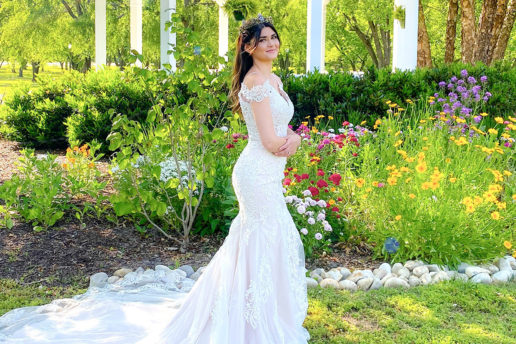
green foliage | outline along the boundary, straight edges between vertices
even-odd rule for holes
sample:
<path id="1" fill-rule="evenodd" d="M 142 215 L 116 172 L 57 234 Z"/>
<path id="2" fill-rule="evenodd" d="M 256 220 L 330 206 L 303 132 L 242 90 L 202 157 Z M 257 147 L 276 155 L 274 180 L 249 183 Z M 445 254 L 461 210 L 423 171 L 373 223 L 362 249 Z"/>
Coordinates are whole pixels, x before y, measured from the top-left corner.
<path id="1" fill-rule="evenodd" d="M 35 231 L 44 230 L 52 226 L 65 215 L 66 210 L 75 209 L 81 216 L 91 209 L 99 218 L 103 213 L 104 209 L 101 203 L 105 199 L 100 193 L 107 183 L 99 181 L 100 173 L 95 167 L 95 162 L 102 156 L 94 154 L 99 147 L 98 143 L 88 150 L 85 145 L 80 149 L 69 150 L 67 154 L 67 161 L 61 165 L 56 159 L 56 155 L 48 154 L 41 157 L 35 155 L 33 149 L 24 149 L 18 165 L 18 172 L 9 180 L 0 185 L 0 199 L 4 204 L 0 208 L 0 223 L 2 227 L 13 228 L 13 218 L 17 215 L 21 216 L 25 221 L 31 223 Z M 80 207 L 71 202 L 85 197 L 89 199 Z M 75 215 L 79 220 L 83 217 Z"/>
<path id="2" fill-rule="evenodd" d="M 375 119 L 382 116 L 387 108 L 384 101 L 388 99 L 399 104 L 404 104 L 408 98 L 413 101 L 420 99 L 426 99 L 439 90 L 438 82 L 449 80 L 452 75 L 460 75 L 461 69 L 467 69 L 470 75 L 478 79 L 485 74 L 488 78 L 488 87 L 493 96 L 481 110 L 493 116 L 515 113 L 516 109 L 515 87 L 516 83 L 516 70 L 506 63 L 497 64 L 492 67 L 487 67 L 481 64 L 471 66 L 458 63 L 427 69 L 418 69 L 413 72 L 408 71 L 402 72 L 398 71 L 394 73 L 387 69 L 380 69 L 370 68 L 362 78 L 355 78 L 347 73 L 331 72 L 327 74 L 311 73 L 299 77 L 289 74 L 283 76 L 284 86 L 295 106 L 294 122 L 299 123 L 307 119 L 313 120 L 317 115 L 326 115 L 333 116 L 338 123 L 345 120 L 357 122 L 365 120 L 371 125 Z"/>
<path id="3" fill-rule="evenodd" d="M 184 250 L 206 187 L 213 188 L 217 151 L 208 151 L 211 141 L 220 139 L 223 135 L 222 129 L 210 130 L 208 118 L 213 114 L 218 118 L 227 108 L 227 95 L 211 92 L 226 86 L 229 79 L 229 69 L 216 73 L 209 71 L 213 53 L 207 46 L 200 54 L 193 54 L 193 46 L 201 46 L 201 37 L 190 28 L 184 26 L 179 16 L 172 16 L 172 28 L 180 36 L 187 37 L 192 44 L 176 52 L 177 58 L 183 61 L 182 69 L 176 73 L 167 77 L 163 82 L 169 87 L 173 87 L 172 79 L 186 89 L 185 93 L 192 94 L 184 102 L 172 92 L 169 99 L 175 103 L 169 108 L 166 99 L 152 99 L 156 103 L 149 112 L 144 125 L 121 114 L 116 116 L 113 122 L 112 132 L 108 138 L 111 150 L 118 150 L 114 161 L 116 165 L 115 186 L 117 193 L 110 198 L 117 215 L 131 215 L 134 220 L 143 218 L 153 227 L 171 239 L 170 231 L 182 231 Z M 149 72 L 141 69 L 140 74 L 144 76 Z M 220 57 L 218 63 L 224 62 Z"/>

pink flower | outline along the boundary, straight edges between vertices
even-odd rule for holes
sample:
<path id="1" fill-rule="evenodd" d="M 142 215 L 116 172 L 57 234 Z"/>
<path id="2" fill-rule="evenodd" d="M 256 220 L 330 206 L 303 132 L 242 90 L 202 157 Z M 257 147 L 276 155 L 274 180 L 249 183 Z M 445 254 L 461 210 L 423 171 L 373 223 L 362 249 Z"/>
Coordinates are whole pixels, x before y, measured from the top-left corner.
<path id="1" fill-rule="evenodd" d="M 378 188 L 383 187 L 386 185 L 383 183 L 378 183 L 377 187 L 380 187 Z"/>
<path id="2" fill-rule="evenodd" d="M 311 192 L 312 196 L 315 196 L 319 194 L 319 190 L 317 188 L 310 186 L 309 185 L 308 190 Z"/>
<path id="3" fill-rule="evenodd" d="M 341 124 L 344 126 L 348 126 L 350 123 L 347 121 L 345 121 Z"/>
<path id="4" fill-rule="evenodd" d="M 331 211 L 338 212 L 339 210 L 339 208 L 335 206 L 331 209 Z"/>
<path id="5" fill-rule="evenodd" d="M 304 179 L 308 179 L 309 177 L 309 175 L 305 173 L 301 175 L 301 177 L 304 181 Z"/>
<path id="6" fill-rule="evenodd" d="M 285 178 L 283 184 L 284 185 L 290 185 L 291 183 L 291 179 L 287 178 Z"/>
<path id="7" fill-rule="evenodd" d="M 325 180 L 321 179 L 318 181 L 317 182 L 317 186 L 320 188 L 327 187 L 328 185 L 328 184 Z"/>
<path id="8" fill-rule="evenodd" d="M 322 169 L 318 169 L 317 174 L 317 176 L 324 176 L 325 174 L 325 173 Z"/>
<path id="9" fill-rule="evenodd" d="M 329 180 L 334 184 L 338 186 L 340 183 L 341 178 L 343 178 L 339 175 L 341 174 L 335 173 L 331 175 L 328 179 Z"/>
<path id="10" fill-rule="evenodd" d="M 229 149 L 236 147 L 232 144 L 227 144 L 226 147 L 228 149 Z"/>

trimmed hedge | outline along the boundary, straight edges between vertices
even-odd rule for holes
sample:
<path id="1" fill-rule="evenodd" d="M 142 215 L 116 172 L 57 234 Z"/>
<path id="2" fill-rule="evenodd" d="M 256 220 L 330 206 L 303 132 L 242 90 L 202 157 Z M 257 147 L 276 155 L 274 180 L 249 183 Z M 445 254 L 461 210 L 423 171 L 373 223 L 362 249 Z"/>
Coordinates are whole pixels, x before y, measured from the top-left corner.
<path id="1" fill-rule="evenodd" d="M 66 147 L 72 140 L 81 144 L 96 139 L 103 144 L 102 151 L 107 150 L 106 138 L 111 129 L 111 118 L 108 110 L 113 109 L 115 113 L 122 113 L 143 122 L 154 102 L 169 107 L 185 103 L 190 96 L 187 90 L 188 80 L 182 80 L 180 76 L 168 78 L 164 72 L 147 72 L 144 80 L 136 74 L 131 67 L 122 72 L 108 69 L 98 72 L 79 73 L 75 71 L 58 79 L 42 76 L 38 78 L 38 86 L 30 91 L 26 86 L 15 90 L 0 109 L 0 116 L 13 131 L 10 137 L 32 147 Z M 383 116 L 388 108 L 384 101 L 389 100 L 403 105 L 407 99 L 424 101 L 439 90 L 438 82 L 448 80 L 454 75 L 459 76 L 462 69 L 467 69 L 469 74 L 479 79 L 483 74 L 488 77 L 487 88 L 493 95 L 481 110 L 492 116 L 514 115 L 516 111 L 516 69 L 500 63 L 490 67 L 479 64 L 473 66 L 460 64 L 444 65 L 429 69 L 393 73 L 387 69 L 368 69 L 360 79 L 343 72 L 332 72 L 328 74 L 312 73 L 301 76 L 286 74 L 281 75 L 285 89 L 295 106 L 294 125 L 319 115 L 331 115 L 339 123 L 345 120 L 355 123 L 365 120 L 372 125 L 377 118 Z M 212 91 L 228 95 L 229 87 Z M 230 108 L 226 107 L 213 116 L 220 116 Z"/>

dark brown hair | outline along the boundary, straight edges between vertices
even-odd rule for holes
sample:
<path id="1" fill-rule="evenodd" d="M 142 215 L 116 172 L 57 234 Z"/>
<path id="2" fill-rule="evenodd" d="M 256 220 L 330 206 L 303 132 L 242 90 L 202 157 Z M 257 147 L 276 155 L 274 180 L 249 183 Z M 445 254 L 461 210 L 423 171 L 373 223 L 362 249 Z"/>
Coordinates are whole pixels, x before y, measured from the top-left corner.
<path id="1" fill-rule="evenodd" d="M 241 119 L 243 119 L 239 102 L 238 94 L 245 76 L 253 65 L 253 61 L 252 57 L 245 49 L 245 45 L 247 44 L 251 45 L 253 49 L 258 45 L 262 29 L 265 27 L 270 27 L 276 34 L 281 45 L 281 41 L 278 33 L 272 23 L 266 21 L 256 24 L 240 33 L 236 42 L 236 52 L 233 66 L 232 81 L 232 87 L 229 95 L 232 111 L 239 114 Z"/>

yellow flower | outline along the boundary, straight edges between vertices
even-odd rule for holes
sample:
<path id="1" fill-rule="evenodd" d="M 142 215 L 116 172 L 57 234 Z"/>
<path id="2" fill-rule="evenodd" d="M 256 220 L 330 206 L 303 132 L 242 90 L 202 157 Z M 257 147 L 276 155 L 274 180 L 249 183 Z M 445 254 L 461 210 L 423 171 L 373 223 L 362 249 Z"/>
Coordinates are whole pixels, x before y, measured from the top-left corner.
<path id="1" fill-rule="evenodd" d="M 72 153 L 73 152 L 71 148 L 69 146 L 66 151 L 68 153 Z"/>
<path id="2" fill-rule="evenodd" d="M 424 163 L 418 163 L 420 164 L 416 165 L 416 170 L 417 172 L 421 173 L 425 172 L 427 168 L 426 163 L 422 162 Z"/>
<path id="3" fill-rule="evenodd" d="M 423 152 L 424 151 L 427 151 L 428 150 L 428 146 L 426 146 L 422 147 Z"/>
<path id="4" fill-rule="evenodd" d="M 372 184 L 374 187 L 377 187 L 379 182 L 377 181 L 373 181 Z M 516 198 L 516 195 L 514 195 L 515 196 Z"/>
<path id="5" fill-rule="evenodd" d="M 456 178 L 454 177 L 450 177 L 449 180 L 451 183 L 455 183 L 456 182 Z"/>
<path id="6" fill-rule="evenodd" d="M 504 245 L 507 249 L 511 249 L 512 247 L 512 246 L 511 242 L 508 241 L 504 241 Z"/>
<path id="7" fill-rule="evenodd" d="M 422 183 L 421 188 L 424 190 L 426 190 L 430 188 L 431 184 L 432 183 L 427 182 L 423 182 L 425 183 Z"/>
<path id="8" fill-rule="evenodd" d="M 513 253 L 513 257 L 516 258 L 516 249 Z"/>
<path id="9" fill-rule="evenodd" d="M 423 137 L 422 139 L 423 141 L 427 141 L 428 139 L 428 137 Z"/>
<path id="10" fill-rule="evenodd" d="M 401 220 L 402 216 L 400 215 L 398 215 L 394 218 L 398 221 Z"/>
<path id="11" fill-rule="evenodd" d="M 397 181 L 397 178 L 393 177 L 389 177 L 388 179 L 387 177 L 387 181 L 391 186 L 396 185 Z"/>
<path id="12" fill-rule="evenodd" d="M 456 121 L 458 123 L 466 123 L 466 120 L 461 118 L 457 118 Z"/>
<path id="13" fill-rule="evenodd" d="M 388 100 L 384 102 L 387 104 L 390 104 L 391 102 L 392 101 Z"/>
<path id="14" fill-rule="evenodd" d="M 412 199 L 413 199 L 417 196 L 416 195 L 412 193 L 408 195 L 410 196 L 409 197 Z"/>
<path id="15" fill-rule="evenodd" d="M 491 214 L 491 216 L 494 220 L 498 220 L 500 219 L 500 215 L 499 212 L 495 211 L 494 210 Z"/>
<path id="16" fill-rule="evenodd" d="M 446 163 L 450 163 L 451 162 L 451 158 L 446 158 L 445 161 Z"/>
<path id="17" fill-rule="evenodd" d="M 335 202 L 333 199 L 330 199 L 328 202 L 328 204 L 332 205 L 336 203 Z"/>
<path id="18" fill-rule="evenodd" d="M 512 174 L 510 171 L 504 170 L 503 173 L 505 176 L 511 176 Z"/>
<path id="19" fill-rule="evenodd" d="M 368 122 L 365 120 L 361 122 L 360 125 L 364 125 Z"/>
<path id="20" fill-rule="evenodd" d="M 62 166 L 65 170 L 66 169 L 68 168 L 68 164 L 64 163 L 63 162 Z"/>
<path id="21" fill-rule="evenodd" d="M 496 204 L 499 210 L 500 209 L 506 209 L 506 202 L 497 202 Z"/>
<path id="22" fill-rule="evenodd" d="M 480 113 L 480 115 L 484 117 L 488 116 L 488 114 L 484 112 L 485 113 Z"/>
<path id="23" fill-rule="evenodd" d="M 334 117 L 332 116 L 328 116 L 328 119 L 333 120 Z"/>
<path id="24" fill-rule="evenodd" d="M 498 133 L 499 132 L 495 129 L 492 128 L 488 129 L 488 133 L 493 135 L 497 135 Z"/>
<path id="25" fill-rule="evenodd" d="M 406 99 L 406 102 L 410 104 L 412 104 L 413 103 L 411 99 Z"/>
<path id="26" fill-rule="evenodd" d="M 466 213 L 473 213 L 475 211 L 475 207 L 473 205 L 469 204 L 466 207 Z"/>
<path id="27" fill-rule="evenodd" d="M 420 120 L 420 123 L 426 123 L 426 120 L 422 120 L 424 119 Z"/>
<path id="28" fill-rule="evenodd" d="M 356 185 L 360 188 L 364 185 L 365 181 L 366 180 L 362 178 L 358 178 L 355 182 L 356 182 Z"/>
<path id="29" fill-rule="evenodd" d="M 333 192 L 337 190 L 335 189 L 337 188 L 333 187 L 329 190 Z"/>
<path id="30" fill-rule="evenodd" d="M 396 103 L 392 103 L 388 105 L 392 108 L 393 108 L 397 106 L 397 104 Z"/>
<path id="31" fill-rule="evenodd" d="M 516 201 L 516 194 L 513 194 L 512 197 L 512 199 Z"/>
<path id="32" fill-rule="evenodd" d="M 433 190 L 434 190 L 439 187 L 439 182 L 437 181 L 432 181 L 430 185 L 430 186 L 432 189 Z"/>
<path id="33" fill-rule="evenodd" d="M 459 139 L 455 141 L 455 144 L 459 146 L 463 145 L 467 145 L 468 143 L 467 139 L 463 136 L 462 136 L 460 137 L 459 138 Z"/>
<path id="34" fill-rule="evenodd" d="M 504 120 L 502 117 L 495 117 L 494 119 L 497 123 L 502 124 L 503 124 Z"/>
<path id="35" fill-rule="evenodd" d="M 372 188 L 370 187 L 368 187 L 364 190 L 367 192 L 371 192 L 372 190 Z"/>
<path id="36" fill-rule="evenodd" d="M 92 162 L 91 161 L 88 165 L 89 168 L 94 168 L 95 166 L 96 165 Z"/>

